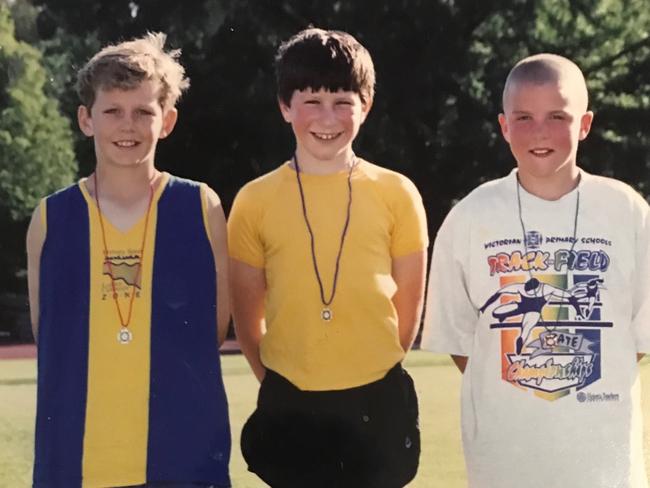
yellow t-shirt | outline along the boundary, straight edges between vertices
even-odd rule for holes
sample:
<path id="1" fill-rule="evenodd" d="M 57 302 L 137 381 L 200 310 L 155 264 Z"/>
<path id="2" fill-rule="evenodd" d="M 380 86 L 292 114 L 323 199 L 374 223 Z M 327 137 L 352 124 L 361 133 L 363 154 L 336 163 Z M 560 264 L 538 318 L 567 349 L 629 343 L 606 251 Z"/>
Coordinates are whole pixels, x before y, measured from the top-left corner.
<path id="1" fill-rule="evenodd" d="M 359 159 L 352 175 L 352 201 L 349 227 L 343 248 L 335 296 L 330 307 L 333 317 L 328 323 L 321 319 L 322 303 L 312 260 L 309 235 L 303 214 L 295 171 L 287 164 L 245 185 L 235 199 L 228 222 L 229 250 L 231 258 L 265 270 L 267 287 L 265 314 L 267 330 L 260 344 L 261 361 L 264 365 L 282 375 L 302 390 L 333 390 L 351 388 L 378 380 L 405 355 L 399 343 L 396 312 L 391 299 L 397 288 L 391 274 L 392 259 L 426 249 L 428 242 L 425 214 L 420 195 L 412 182 L 402 175 Z M 336 259 L 346 215 L 348 192 L 348 170 L 328 175 L 301 174 L 308 217 L 315 237 L 315 251 L 326 299 L 331 295 Z"/>

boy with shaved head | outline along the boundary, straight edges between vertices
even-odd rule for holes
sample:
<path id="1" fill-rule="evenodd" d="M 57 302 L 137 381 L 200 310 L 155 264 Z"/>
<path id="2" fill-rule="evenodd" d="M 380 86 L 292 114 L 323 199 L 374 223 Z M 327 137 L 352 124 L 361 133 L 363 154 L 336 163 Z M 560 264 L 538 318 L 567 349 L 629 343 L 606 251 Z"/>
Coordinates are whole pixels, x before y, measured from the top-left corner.
<path id="1" fill-rule="evenodd" d="M 591 175 L 576 166 L 578 143 L 587 137 L 593 119 L 584 78 L 578 66 L 562 56 L 542 54 L 525 58 L 512 69 L 506 81 L 499 124 L 518 166 L 508 176 L 481 185 L 452 209 L 438 232 L 433 252 L 422 345 L 425 349 L 450 354 L 463 374 L 462 395 L 462 434 L 470 487 L 561 487 L 642 488 L 648 486 L 643 458 L 640 384 L 637 360 L 650 350 L 650 210 L 647 202 L 629 186 L 612 179 Z"/>

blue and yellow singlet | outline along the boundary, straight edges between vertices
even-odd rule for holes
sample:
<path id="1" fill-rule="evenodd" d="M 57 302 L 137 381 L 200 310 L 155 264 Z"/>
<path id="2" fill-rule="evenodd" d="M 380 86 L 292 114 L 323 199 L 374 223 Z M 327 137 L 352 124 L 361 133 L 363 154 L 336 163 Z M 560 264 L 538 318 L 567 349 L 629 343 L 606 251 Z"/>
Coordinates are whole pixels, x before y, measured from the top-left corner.
<path id="1" fill-rule="evenodd" d="M 46 232 L 41 261 L 38 360 L 38 387 L 34 487 L 55 488 L 127 486 L 156 481 L 190 482 L 230 486 L 228 471 L 230 444 L 227 405 L 221 374 L 217 340 L 216 309 L 216 273 L 207 229 L 206 206 L 199 184 L 167 175 L 154 194 L 143 255 L 139 252 L 145 229 L 145 217 L 124 233 L 104 219 L 110 266 L 106 266 L 97 206 L 81 182 L 46 198 L 43 210 Z M 127 316 L 131 294 L 135 294 L 129 328 L 134 339 L 126 345 L 119 342 L 120 321 L 113 296 L 114 287 L 124 320 Z M 142 259 L 142 273 L 136 272 Z"/>

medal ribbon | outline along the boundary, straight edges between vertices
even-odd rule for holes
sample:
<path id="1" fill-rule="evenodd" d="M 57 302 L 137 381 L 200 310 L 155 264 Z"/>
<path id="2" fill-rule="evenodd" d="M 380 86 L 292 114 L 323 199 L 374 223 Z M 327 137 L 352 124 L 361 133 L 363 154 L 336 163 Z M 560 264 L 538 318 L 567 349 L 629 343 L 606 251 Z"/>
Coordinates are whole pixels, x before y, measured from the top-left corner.
<path id="1" fill-rule="evenodd" d="M 340 261 L 344 244 L 350 221 L 352 198 L 352 190 L 351 179 L 352 173 L 356 165 L 356 157 L 353 156 L 347 178 L 348 198 L 345 221 L 340 238 L 340 242 L 335 264 L 335 268 L 331 293 L 329 299 L 325 298 L 324 288 L 316 257 L 315 246 L 315 237 L 308 217 L 304 192 L 300 175 L 300 168 L 297 157 L 294 153 L 293 161 L 295 166 L 297 181 L 299 190 L 304 220 L 310 237 L 312 262 L 319 288 L 321 301 L 326 308 L 331 304 L 335 296 L 339 272 Z M 330 320 L 331 316 L 329 309 L 324 309 L 323 320 Z"/>
<path id="2" fill-rule="evenodd" d="M 93 175 L 95 190 L 95 199 L 98 210 L 104 253 L 104 265 L 108 266 L 114 301 L 122 328 L 128 328 L 131 320 L 136 286 L 141 276 L 142 264 L 143 260 L 150 213 L 152 205 L 154 191 L 153 186 L 153 177 L 150 183 L 150 192 L 143 235 L 140 250 L 140 258 L 137 266 L 138 266 L 132 287 L 126 320 L 124 320 L 123 314 L 119 304 L 118 297 L 115 286 L 115 281 L 112 268 L 112 264 L 108 256 L 108 248 L 102 212 L 99 200 L 99 187 L 96 172 Z"/>

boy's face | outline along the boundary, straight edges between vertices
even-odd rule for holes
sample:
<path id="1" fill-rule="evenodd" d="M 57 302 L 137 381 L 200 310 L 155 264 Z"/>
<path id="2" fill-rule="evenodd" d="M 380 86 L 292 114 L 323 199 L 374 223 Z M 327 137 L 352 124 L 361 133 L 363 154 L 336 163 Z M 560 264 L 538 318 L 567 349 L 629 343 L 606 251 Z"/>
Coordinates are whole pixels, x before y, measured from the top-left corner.
<path id="1" fill-rule="evenodd" d="M 350 156 L 352 143 L 356 136 L 370 109 L 370 103 L 362 103 L 358 93 L 349 91 L 342 91 L 332 92 L 322 89 L 315 91 L 308 89 L 301 91 L 295 90 L 289 106 L 279 101 L 280 108 L 285 121 L 291 124 L 296 140 L 297 152 L 302 159 L 309 158 L 312 163 L 346 163 Z"/>
<path id="2" fill-rule="evenodd" d="M 504 104 L 504 112 L 498 116 L 503 136 L 509 144 L 518 166 L 520 174 L 539 180 L 555 178 L 559 175 L 566 175 L 569 179 L 576 165 L 578 143 L 588 135 L 594 113 L 586 111 L 586 95 L 570 84 L 562 81 L 540 84 L 519 81 L 509 88 Z"/>
<path id="3" fill-rule="evenodd" d="M 129 90 L 114 89 L 110 90 L 98 89 L 92 109 L 80 105 L 78 111 L 78 117 L 80 128 L 85 135 L 94 137 L 95 152 L 98 164 L 111 165 L 125 167 L 143 164 L 153 164 L 157 140 L 166 137 L 172 130 L 176 121 L 177 113 L 175 109 L 169 109 L 165 113 L 159 103 L 158 92 L 158 83 L 146 79 L 137 88 Z"/>

